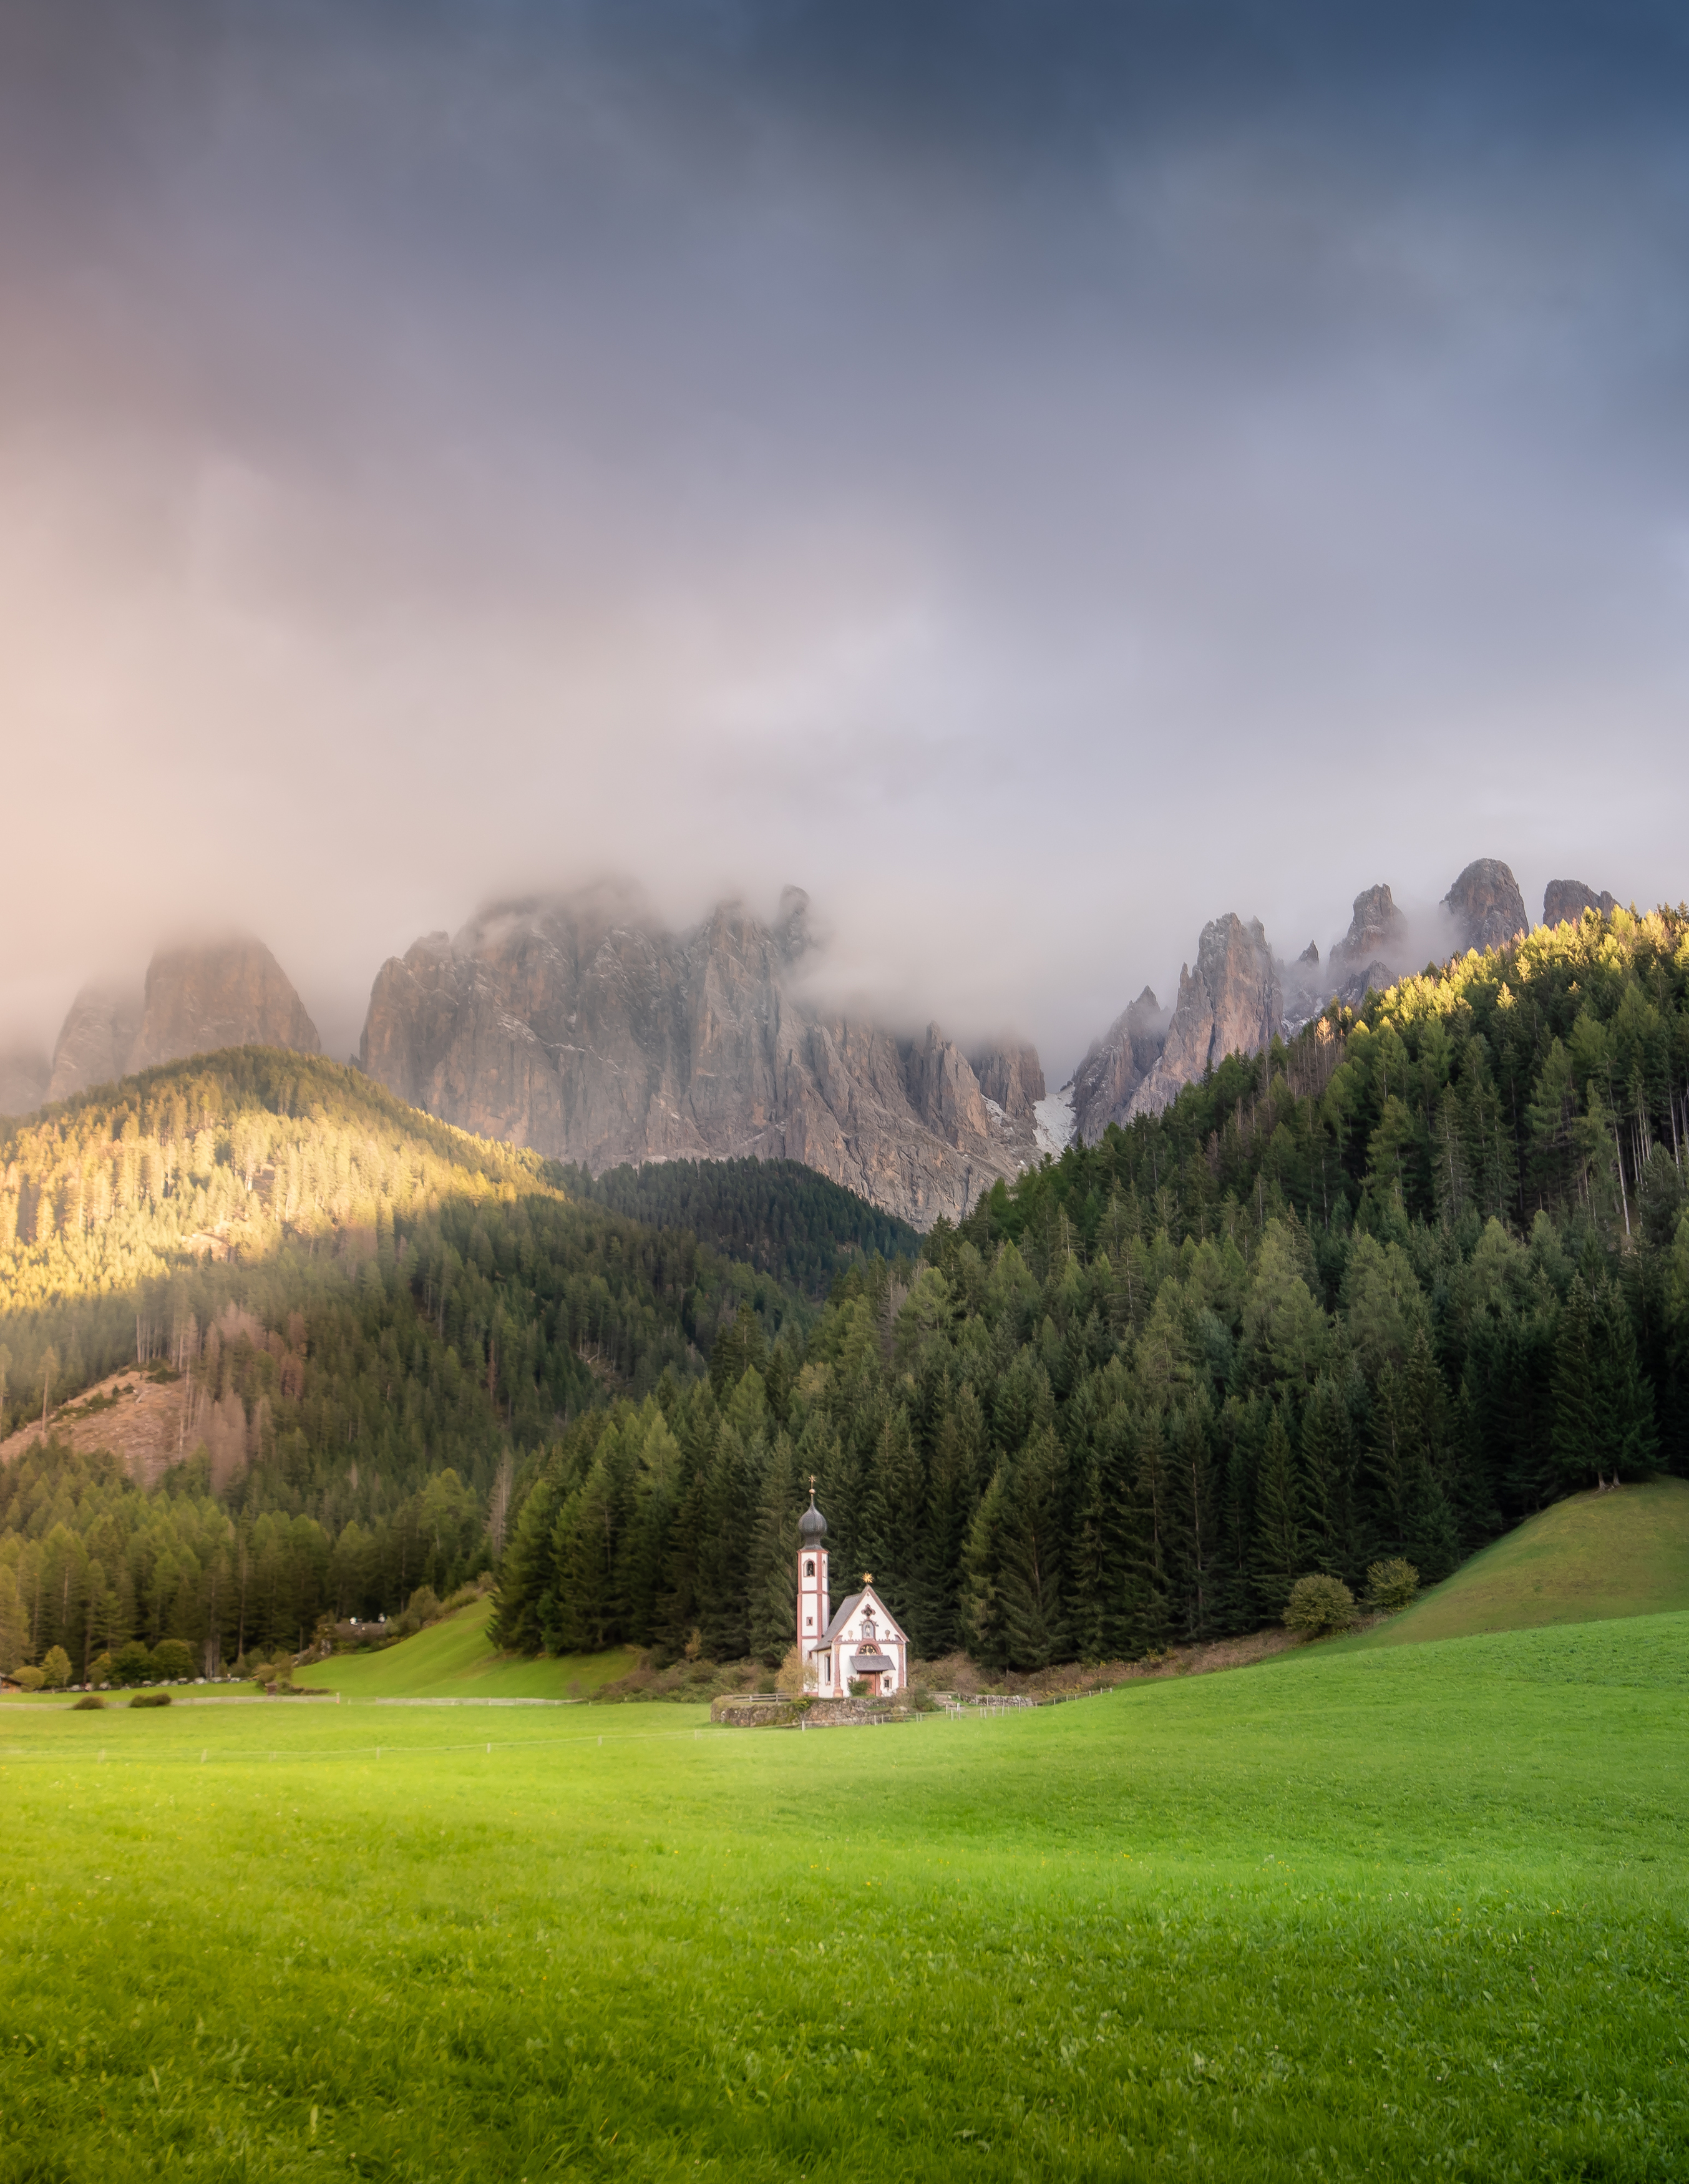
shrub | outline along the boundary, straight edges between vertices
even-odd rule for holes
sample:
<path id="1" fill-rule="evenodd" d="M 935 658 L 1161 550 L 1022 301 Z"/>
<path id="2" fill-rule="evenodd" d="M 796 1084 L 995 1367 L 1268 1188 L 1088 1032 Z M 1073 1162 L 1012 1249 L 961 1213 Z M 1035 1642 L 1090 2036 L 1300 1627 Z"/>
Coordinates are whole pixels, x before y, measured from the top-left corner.
<path id="1" fill-rule="evenodd" d="M 1401 1557 L 1392 1557 L 1370 1564 L 1368 1572 L 1368 1602 L 1372 1607 L 1384 1613 L 1396 1613 L 1412 1605 L 1418 1594 L 1420 1576 L 1416 1568 Z"/>
<path id="2" fill-rule="evenodd" d="M 152 1658 L 152 1671 L 155 1679 L 162 1682 L 192 1678 L 194 1673 L 193 1656 L 188 1646 L 180 1639 L 166 1638 L 154 1649 Z"/>
<path id="3" fill-rule="evenodd" d="M 91 1664 L 88 1674 L 88 1681 L 97 1688 L 113 1681 L 114 1671 L 112 1658 L 109 1652 L 103 1652 Z"/>
<path id="4" fill-rule="evenodd" d="M 918 1713 L 928 1713 L 939 1710 L 939 1702 L 930 1690 L 923 1685 L 911 1686 L 906 1696 L 907 1704 Z"/>
<path id="5" fill-rule="evenodd" d="M 859 1676 L 848 1679 L 848 1695 L 853 1698 L 859 1698 L 864 1696 L 867 1688 L 866 1679 Z"/>
<path id="6" fill-rule="evenodd" d="M 170 1694 L 166 1691 L 136 1691 L 127 1702 L 131 1708 L 152 1708 L 169 1706 L 171 1702 Z"/>
<path id="7" fill-rule="evenodd" d="M 277 1680 L 278 1672 L 271 1663 L 259 1662 L 251 1671 L 252 1680 L 267 1689 Z"/>
<path id="8" fill-rule="evenodd" d="M 794 1698 L 802 1695 L 806 1689 L 814 1690 L 816 1672 L 812 1666 L 806 1664 L 800 1646 L 795 1641 L 788 1650 L 776 1674 L 775 1687 L 782 1695 Z"/>
<path id="9" fill-rule="evenodd" d="M 71 1663 L 63 1646 L 54 1645 L 45 1656 L 42 1664 L 43 1677 L 46 1687 L 55 1690 L 62 1690 L 70 1683 L 71 1674 Z"/>
<path id="10" fill-rule="evenodd" d="M 1314 1639 L 1350 1630 L 1357 1620 L 1356 1604 L 1349 1587 L 1339 1579 L 1325 1574 L 1313 1574 L 1299 1579 L 1293 1585 L 1282 1618 L 1286 1628 L 1307 1638 Z"/>
<path id="11" fill-rule="evenodd" d="M 107 1702 L 97 1693 L 92 1691 L 82 1694 L 74 1703 L 71 1710 L 103 1710 Z"/>
<path id="12" fill-rule="evenodd" d="M 756 1679 L 754 1688 L 758 1696 L 773 1696 L 778 1689 L 775 1675 L 772 1671 L 761 1675 Z"/>
<path id="13" fill-rule="evenodd" d="M 408 1616 L 414 1618 L 415 1627 L 419 1628 L 438 1618 L 443 1611 L 441 1603 L 431 1585 L 425 1585 L 415 1589 L 410 1597 L 406 1611 Z"/>
<path id="14" fill-rule="evenodd" d="M 146 1682 L 151 1674 L 152 1658 L 149 1649 L 141 1641 L 132 1640 L 121 1647 L 113 1660 L 113 1675 L 115 1681 L 123 1685 L 136 1685 Z"/>
<path id="15" fill-rule="evenodd" d="M 39 1691 L 46 1681 L 44 1672 L 41 1668 L 25 1663 L 14 1672 L 15 1680 L 20 1688 L 27 1692 Z"/>

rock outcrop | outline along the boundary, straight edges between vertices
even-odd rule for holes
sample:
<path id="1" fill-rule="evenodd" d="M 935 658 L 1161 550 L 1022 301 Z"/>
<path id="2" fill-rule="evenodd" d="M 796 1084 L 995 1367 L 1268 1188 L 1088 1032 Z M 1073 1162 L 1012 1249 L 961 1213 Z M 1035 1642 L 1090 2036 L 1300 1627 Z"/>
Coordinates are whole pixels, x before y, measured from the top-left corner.
<path id="1" fill-rule="evenodd" d="M 30 1048 L 18 1048 L 0 1054 L 0 1116 L 20 1116 L 31 1112 L 46 1100 L 52 1065 L 46 1054 Z"/>
<path id="2" fill-rule="evenodd" d="M 1046 1096 L 1045 1078 L 1036 1050 L 1029 1045 L 1007 1039 L 970 1054 L 969 1061 L 982 1094 L 1014 1120 L 1031 1123 L 1038 1103 Z"/>
<path id="3" fill-rule="evenodd" d="M 1603 916 L 1610 916 L 1619 905 L 1612 894 L 1603 891 L 1598 894 L 1581 881 L 1558 879 L 1549 882 L 1545 891 L 1542 922 L 1550 928 L 1564 922 L 1577 922 L 1586 909 L 1592 909 Z"/>
<path id="4" fill-rule="evenodd" d="M 1168 1037 L 1168 1015 L 1147 985 L 1097 1042 L 1093 1043 L 1073 1078 L 1073 1116 L 1076 1134 L 1084 1144 L 1096 1144 L 1109 1123 L 1122 1123 L 1129 1117 L 1134 1096 L 1161 1057 Z"/>
<path id="5" fill-rule="evenodd" d="M 1497 860 L 1480 859 L 1465 867 L 1442 901 L 1452 921 L 1458 952 L 1504 947 L 1530 927 L 1523 898 L 1510 867 Z"/>
<path id="6" fill-rule="evenodd" d="M 1196 1081 L 1228 1054 L 1258 1052 L 1284 1027 L 1285 1013 L 1282 972 L 1257 919 L 1246 926 L 1233 913 L 1205 926 L 1199 942 L 1196 972 L 1181 967 L 1179 994 L 1162 1051 L 1128 1103 L 1127 1119 L 1166 1107 L 1185 1085 Z"/>
<path id="7" fill-rule="evenodd" d="M 275 1046 L 315 1053 L 321 1050 L 316 1030 L 294 989 L 270 950 L 255 938 L 238 937 L 218 944 L 158 950 L 148 969 L 141 1022 L 128 1061 L 129 1072 L 197 1053 L 247 1045 Z"/>
<path id="8" fill-rule="evenodd" d="M 798 1159 L 920 1227 L 965 1212 L 992 1180 L 1012 1175 L 1034 1156 L 1028 1095 L 1043 1080 L 1035 1054 L 1005 1046 L 984 1059 L 996 1091 L 986 1094 L 969 1059 L 934 1025 L 916 1039 L 816 1007 L 794 993 L 791 975 L 807 945 L 806 897 L 789 889 L 772 927 L 727 902 L 689 933 L 666 932 L 626 894 L 586 894 L 504 904 L 482 911 L 454 936 L 432 933 L 382 967 L 374 983 L 361 1046 L 362 1067 L 399 1096 L 455 1124 L 599 1171 L 627 1161 L 751 1156 Z"/>
<path id="9" fill-rule="evenodd" d="M 1408 947 L 1408 922 L 1395 904 L 1391 887 L 1380 883 L 1354 898 L 1350 928 L 1333 956 L 1349 964 L 1378 960 L 1396 961 Z"/>
<path id="10" fill-rule="evenodd" d="M 153 955 L 141 994 L 97 981 L 81 989 L 68 1013 L 55 1049 L 48 1097 L 57 1100 L 154 1065 L 230 1046 L 262 1045 L 319 1052 L 317 1032 L 293 986 L 266 945 L 244 936 L 215 944 L 161 949 Z"/>
<path id="11" fill-rule="evenodd" d="M 142 1017 L 142 994 L 97 979 L 84 985 L 73 1000 L 55 1046 L 47 1097 L 56 1101 L 95 1085 L 114 1082 L 125 1074 Z"/>

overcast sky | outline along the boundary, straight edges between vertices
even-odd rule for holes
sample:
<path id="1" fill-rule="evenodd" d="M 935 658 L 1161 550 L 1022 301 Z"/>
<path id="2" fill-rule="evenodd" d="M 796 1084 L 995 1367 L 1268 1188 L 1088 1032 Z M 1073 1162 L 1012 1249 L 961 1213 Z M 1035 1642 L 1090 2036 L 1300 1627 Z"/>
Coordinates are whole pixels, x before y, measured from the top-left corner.
<path id="1" fill-rule="evenodd" d="M 677 919 L 730 889 L 768 909 L 789 880 L 812 893 L 839 978 L 901 1018 L 1023 1028 L 1058 1078 L 1146 979 L 1166 996 L 1208 916 L 1258 914 L 1282 951 L 1329 943 L 1369 883 L 1429 904 L 1474 855 L 1510 861 L 1534 913 L 1552 876 L 1648 900 L 1689 894 L 1683 828 L 1689 660 L 1689 19 L 1677 8 L 1037 0 L 612 0 L 494 5 L 0 2 L 0 707 L 5 764 L 0 1027 L 50 1039 L 75 986 L 187 921 L 245 923 L 271 943 L 337 1053 L 354 1045 L 378 962 L 493 896 L 626 872 Z"/>

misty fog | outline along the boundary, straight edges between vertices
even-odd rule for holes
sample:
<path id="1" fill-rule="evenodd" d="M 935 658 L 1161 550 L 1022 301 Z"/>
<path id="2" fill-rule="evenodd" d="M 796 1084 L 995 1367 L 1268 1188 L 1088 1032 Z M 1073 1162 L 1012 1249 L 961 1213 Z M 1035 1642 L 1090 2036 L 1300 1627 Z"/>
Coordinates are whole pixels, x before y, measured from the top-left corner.
<path id="1" fill-rule="evenodd" d="M 1558 16 L 1404 11 L 1193 9 L 1163 20 L 1066 7 L 791 8 L 267 11 L 240 5 L 66 12 L 25 0 L 0 22 L 0 689 L 11 824 L 0 883 L 0 1036 L 50 1045 L 71 994 L 96 971 L 138 980 L 155 941 L 187 926 L 256 931 L 295 981 L 331 1055 L 352 1050 L 380 961 L 491 900 L 625 873 L 677 925 L 733 893 L 768 914 L 788 882 L 811 892 L 827 983 L 895 1021 L 1029 1035 L 1053 1084 L 1146 982 L 1166 1001 L 1208 917 L 1257 916 L 1282 956 L 1341 937 L 1356 891 L 1384 880 L 1429 936 L 1439 897 L 1474 857 L 1508 861 L 1535 915 L 1548 878 L 1575 874 L 1625 899 L 1678 898 L 1689 503 L 1683 413 L 1684 58 L 1664 17 L 1615 11 L 1595 58 Z"/>

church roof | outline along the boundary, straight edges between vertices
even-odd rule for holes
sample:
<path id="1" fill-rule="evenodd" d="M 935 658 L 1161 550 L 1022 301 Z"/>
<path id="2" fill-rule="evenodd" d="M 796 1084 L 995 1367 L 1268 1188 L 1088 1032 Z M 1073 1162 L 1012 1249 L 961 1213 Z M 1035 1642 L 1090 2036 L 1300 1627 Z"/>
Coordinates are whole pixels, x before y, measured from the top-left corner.
<path id="1" fill-rule="evenodd" d="M 832 1641 L 861 1599 L 863 1595 L 859 1591 L 846 1596 L 835 1608 L 821 1642 L 825 1644 Z"/>
<path id="2" fill-rule="evenodd" d="M 832 1642 L 860 1604 L 866 1597 L 872 1597 L 882 1613 L 892 1635 L 907 1642 L 907 1635 L 895 1622 L 878 1595 L 871 1586 L 846 1596 L 836 1607 L 820 1642 L 823 1646 Z"/>

